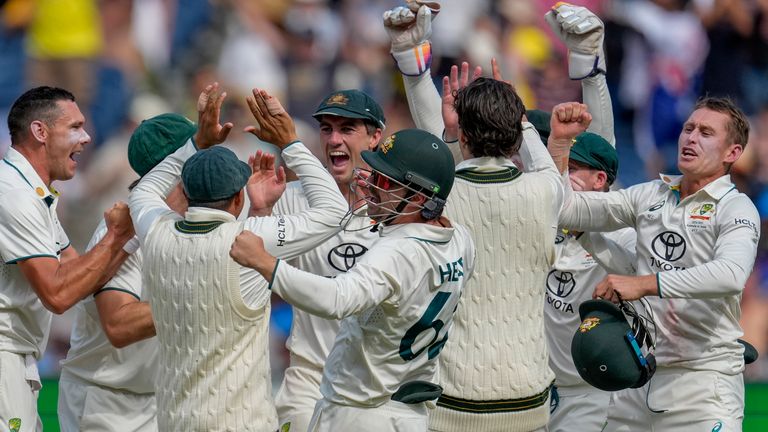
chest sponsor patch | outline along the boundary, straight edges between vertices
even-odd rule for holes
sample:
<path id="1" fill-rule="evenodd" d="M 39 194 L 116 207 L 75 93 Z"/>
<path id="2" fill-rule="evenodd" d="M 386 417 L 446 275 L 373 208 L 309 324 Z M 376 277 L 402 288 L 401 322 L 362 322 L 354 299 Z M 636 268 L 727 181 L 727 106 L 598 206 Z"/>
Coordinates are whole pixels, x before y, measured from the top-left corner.
<path id="1" fill-rule="evenodd" d="M 666 231 L 657 235 L 651 242 L 651 250 L 656 256 L 650 256 L 650 266 L 664 271 L 677 270 L 683 270 L 685 267 L 673 264 L 674 262 L 679 260 L 684 256 L 687 249 L 687 244 L 685 239 L 678 233 L 671 231 Z"/>
<path id="2" fill-rule="evenodd" d="M 346 272 L 352 268 L 356 263 L 368 250 L 366 247 L 357 243 L 342 243 L 332 248 L 327 255 L 327 260 L 330 266 L 341 272 Z"/>

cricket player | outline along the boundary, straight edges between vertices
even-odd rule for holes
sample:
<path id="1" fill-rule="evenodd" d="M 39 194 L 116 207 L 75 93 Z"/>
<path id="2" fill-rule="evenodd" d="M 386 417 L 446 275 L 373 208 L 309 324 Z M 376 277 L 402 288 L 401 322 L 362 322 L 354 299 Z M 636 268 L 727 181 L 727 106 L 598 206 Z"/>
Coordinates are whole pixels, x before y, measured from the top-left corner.
<path id="1" fill-rule="evenodd" d="M 85 120 L 72 94 L 60 88 L 36 87 L 22 94 L 14 103 L 9 113 L 8 123 L 12 144 L 0 165 L 0 284 L 3 293 L 0 297 L 0 429 L 21 431 L 35 430 L 42 427 L 37 412 L 37 396 L 41 385 L 36 364 L 46 348 L 53 313 L 61 314 L 107 282 L 130 254 L 122 249 L 135 233 L 125 203 L 118 203 L 105 213 L 106 234 L 87 254 L 79 256 L 60 224 L 56 212 L 59 194 L 50 184 L 54 181 L 67 181 L 75 175 L 77 157 L 90 142 L 90 138 L 83 128 Z"/>
<path id="2" fill-rule="evenodd" d="M 478 353 L 482 346 L 449 346 L 446 355 L 440 358 L 447 371 L 442 376 L 448 390 L 432 416 L 430 427 L 434 430 L 464 430 L 477 426 L 485 430 L 530 430 L 543 427 L 547 422 L 546 397 L 532 398 L 530 394 L 512 390 L 533 378 L 518 376 L 509 378 L 502 373 L 492 379 L 493 383 L 508 381 L 507 389 L 485 386 L 480 390 L 473 390 L 483 378 L 452 371 L 461 368 L 461 364 L 474 362 L 473 351 L 478 352 L 477 356 L 489 356 Z M 408 69 L 410 57 L 419 49 L 407 49 L 415 41 L 420 48 L 429 47 L 428 37 L 431 31 L 430 9 L 422 6 L 416 11 L 409 8 L 397 8 L 384 14 L 384 21 L 392 40 L 393 55 L 402 71 L 412 112 L 417 125 L 429 130 L 443 130 L 446 137 L 460 136 L 459 117 L 453 96 L 467 86 L 469 67 L 467 63 L 462 64 L 460 76 L 456 67 L 452 68 L 451 75 L 443 80 L 442 114 L 440 99 L 429 79 L 430 74 Z M 582 7 L 577 15 L 569 4 L 559 4 L 558 8 L 548 14 L 553 29 L 571 49 L 570 61 L 572 77 L 581 80 L 586 99 L 593 100 L 601 115 L 601 122 L 595 122 L 590 128 L 607 135 L 613 142 L 613 119 L 604 74 L 605 69 L 602 51 L 603 26 L 600 20 Z M 481 279 L 482 272 L 478 271 L 468 285 L 472 290 L 481 290 L 488 297 L 485 301 L 480 295 L 471 302 L 463 302 L 457 320 L 457 333 L 466 332 L 464 339 L 473 339 L 489 330 L 480 325 L 472 325 L 471 316 L 494 314 L 482 309 L 484 301 L 496 310 L 505 310 L 512 316 L 517 304 L 506 304 L 500 309 L 495 290 L 506 290 L 503 280 L 496 289 L 497 277 Z M 576 255 L 588 256 L 574 239 L 568 243 L 580 251 L 566 263 L 561 253 L 564 236 L 558 235 L 554 245 L 554 252 L 562 265 L 571 266 L 579 259 Z M 570 362 L 570 345 L 573 331 L 561 326 L 556 329 L 563 336 L 553 350 L 564 353 L 564 362 Z M 525 263 L 512 255 L 507 262 L 543 271 L 538 280 L 548 285 L 554 272 L 538 268 L 536 262 Z M 551 343 L 554 335 L 549 326 L 551 313 L 561 313 L 545 307 L 544 318 L 529 319 L 529 323 L 540 323 L 539 333 L 545 325 L 547 338 Z M 483 204 L 471 202 L 470 193 L 478 187 L 469 182 L 467 192 L 458 208 L 466 207 L 477 213 Z M 586 175 L 590 171 L 585 169 L 582 183 L 602 181 L 595 186 L 603 187 L 609 181 L 606 173 L 596 176 Z M 500 239 L 498 234 L 485 234 L 489 228 L 468 223 L 476 237 Z M 494 124 L 508 122 L 492 121 L 497 115 L 476 109 L 489 124 L 480 129 L 492 129 Z M 489 171 L 502 169 L 504 166 L 489 166 L 486 162 L 479 164 L 474 158 L 469 167 Z M 546 291 L 541 285 L 526 287 L 538 302 Z M 532 358 L 547 359 L 546 352 L 525 349 Z M 535 223 L 519 224 L 519 231 L 536 232 Z M 488 156 L 483 149 L 472 150 L 465 158 Z M 520 160 L 523 167 L 533 168 L 537 165 L 524 160 L 529 152 L 523 151 Z M 534 208 L 535 204 L 526 202 L 528 198 L 520 197 L 516 206 Z M 513 160 L 514 155 L 507 148 L 508 165 L 517 168 L 521 165 Z M 492 60 L 493 78 L 501 79 L 497 64 Z M 559 207 L 538 213 L 542 215 L 550 214 L 555 220 Z M 548 376 L 546 369 L 535 374 L 529 369 L 528 374 L 541 378 Z M 526 334 L 521 326 L 502 333 Z M 596 402 L 606 411 L 608 403 L 607 394 L 605 400 Z M 556 407 L 558 399 L 556 391 L 551 397 L 551 404 Z M 562 370 L 550 363 L 557 379 Z M 513 191 L 517 181 L 502 186 Z M 525 284 L 507 282 L 507 286 L 525 287 Z M 477 123 L 479 119 L 474 115 L 465 122 Z M 598 266 L 593 259 L 580 265 Z M 481 69 L 475 68 L 473 80 L 481 73 Z M 506 218 L 499 217 L 496 224 L 503 225 Z M 609 144 L 605 143 L 611 151 L 615 161 L 615 151 Z M 495 102 L 495 106 L 508 106 L 508 103 Z M 540 380 L 538 389 L 550 390 L 544 386 Z M 527 401 L 515 406 L 515 399 Z M 564 303 L 557 299 L 554 303 L 562 307 Z M 489 358 L 488 363 L 495 363 L 499 359 Z M 505 403 L 505 410 L 499 410 L 500 403 Z M 506 233 L 516 233 L 515 229 L 509 228 Z M 577 321 L 570 327 L 574 329 L 579 325 Z M 537 187 L 547 184 L 539 180 Z M 536 184 L 533 176 L 527 181 Z M 494 341 L 490 345 L 497 346 L 501 343 Z M 508 197 L 501 202 L 513 202 Z M 526 189 L 533 190 L 531 186 L 525 184 Z M 600 425 L 606 420 L 603 414 Z M 530 142 L 540 148 L 540 143 Z M 473 111 L 465 109 L 465 115 Z"/>
<path id="3" fill-rule="evenodd" d="M 610 272 L 617 274 L 635 274 L 634 255 L 636 233 L 630 228 L 609 233 L 587 233 L 565 230 L 558 232 L 555 243 L 556 261 L 546 280 L 545 326 L 549 350 L 549 363 L 556 376 L 550 407 L 549 431 L 555 432 L 576 430 L 585 431 L 600 431 L 606 425 L 611 394 L 592 387 L 583 380 L 576 370 L 571 353 L 572 336 L 581 323 L 578 311 L 582 302 L 591 299 L 594 286 Z M 589 131 L 579 134 L 571 146 L 568 161 L 555 160 L 558 170 L 562 173 L 568 170 L 570 183 L 575 190 L 594 191 L 607 191 L 616 178 L 618 170 L 618 157 L 615 147 L 611 101 L 605 78 L 606 69 L 603 49 L 604 25 L 598 17 L 586 8 L 558 2 L 544 17 L 553 31 L 568 47 L 569 78 L 581 80 L 584 99 L 592 115 Z M 594 257 L 589 249 L 610 244 L 614 245 L 608 258 Z"/>
<path id="4" fill-rule="evenodd" d="M 556 376 L 551 405 L 551 413 L 548 427 L 550 431 L 566 431 L 571 430 L 600 431 L 606 423 L 611 393 L 599 390 L 587 384 L 580 376 L 575 368 L 571 352 L 572 339 L 580 324 L 579 307 L 584 301 L 591 300 L 594 288 L 609 272 L 616 274 L 635 274 L 634 251 L 636 234 L 633 229 L 626 228 L 612 233 L 586 233 L 564 230 L 558 232 L 555 242 L 556 260 L 546 279 L 546 304 L 544 310 L 547 341 L 550 349 L 549 363 Z M 608 141 L 596 134 L 585 132 L 577 136 L 570 150 L 570 159 L 567 164 L 571 185 L 575 190 L 594 191 L 608 191 L 609 186 L 615 179 L 618 168 L 618 157 L 615 149 Z M 610 259 L 602 260 L 588 252 L 592 247 L 583 248 L 582 242 L 614 245 Z"/>
<path id="5" fill-rule="evenodd" d="M 409 128 L 390 135 L 375 152 L 365 151 L 361 157 L 373 168 L 369 177 L 360 179 L 367 189 L 367 216 L 376 220 L 381 238 L 350 271 L 331 278 L 306 273 L 270 255 L 259 237 L 245 232 L 233 243 L 231 255 L 237 262 L 256 269 L 269 281 L 271 289 L 293 305 L 320 316 L 343 320 L 339 334 L 326 363 L 321 388 L 323 399 L 318 401 L 309 431 L 424 431 L 427 427 L 427 401 L 439 397 L 439 387 L 433 384 L 437 358 L 449 338 L 452 321 L 464 283 L 473 270 L 475 250 L 468 231 L 441 215 L 445 201 L 454 184 L 453 159 L 447 146 L 437 137 L 424 131 Z"/>
<path id="6" fill-rule="evenodd" d="M 566 198 L 559 222 L 566 228 L 589 231 L 612 230 L 628 226 L 637 230 L 637 276 L 609 275 L 596 286 L 593 297 L 625 301 L 647 298 L 658 328 L 655 354 L 658 367 L 655 376 L 641 388 L 616 392 L 605 431 L 709 430 L 741 431 L 744 409 L 743 346 L 736 341 L 743 334 L 739 325 L 741 292 L 753 266 L 759 237 L 759 217 L 754 205 L 746 195 L 739 193 L 728 174 L 730 168 L 740 157 L 748 140 L 749 127 L 745 115 L 728 99 L 706 98 L 699 101 L 680 132 L 677 164 L 682 176 L 660 175 L 660 179 L 613 192 L 573 192 L 565 174 Z M 578 123 L 583 121 L 584 111 L 574 107 L 556 114 L 564 124 L 563 130 L 552 133 L 561 139 L 549 143 L 554 154 L 566 155 Z"/>
<path id="7" fill-rule="evenodd" d="M 141 270 L 142 252 L 138 248 L 122 265 L 115 276 L 94 294 L 76 304 L 70 344 L 66 359 L 61 362 L 62 369 L 59 384 L 58 414 L 61 431 L 74 432 L 85 430 L 116 431 L 157 431 L 155 392 L 157 373 L 158 347 L 147 293 L 142 290 Z M 197 126 L 192 122 L 179 114 L 163 114 L 143 121 L 134 131 L 129 142 L 128 157 L 130 164 L 140 177 L 146 175 L 154 166 L 183 145 L 197 133 Z M 170 208 L 180 214 L 185 212 L 187 204 L 181 188 L 176 186 L 166 200 Z M 103 221 L 95 231 L 88 246 L 89 251 L 104 235 L 106 230 Z M 202 133 L 193 139 L 201 144 L 205 137 Z M 138 247 L 138 240 L 134 238 L 133 243 Z"/>
<path id="8" fill-rule="evenodd" d="M 358 90 L 334 91 L 324 98 L 313 115 L 318 121 L 326 167 L 333 177 L 339 190 L 351 208 L 359 207 L 361 202 L 354 192 L 354 170 L 358 168 L 370 169 L 362 159 L 361 152 L 365 150 L 374 150 L 380 141 L 385 125 L 385 119 L 382 108 L 367 94 Z M 340 321 L 310 314 L 299 308 L 294 308 L 291 332 L 286 345 L 290 353 L 290 363 L 285 372 L 282 384 L 275 397 L 275 403 L 282 432 L 307 430 L 316 404 L 322 397 L 320 391 L 323 369 L 340 327 Z M 365 255 L 379 237 L 378 233 L 371 231 L 372 219 L 363 217 L 354 217 L 344 221 L 346 225 L 341 231 L 322 244 L 289 262 L 294 267 L 316 274 L 331 277 L 347 272 Z M 291 182 L 273 210 L 274 214 L 294 214 L 309 208 L 307 199 L 300 182 Z"/>
<path id="9" fill-rule="evenodd" d="M 243 222 L 235 221 L 244 206 L 243 186 L 249 191 L 251 216 L 271 207 L 286 187 L 283 170 L 274 171 L 274 156 L 257 154 L 249 165 L 239 161 L 229 149 L 216 146 L 196 152 L 193 142 L 186 144 L 148 173 L 130 195 L 130 206 L 144 254 L 143 281 L 148 290 L 160 349 L 158 380 L 156 388 L 159 429 L 165 431 L 211 430 L 215 429 L 273 431 L 278 427 L 272 396 L 268 356 L 269 292 L 266 281 L 251 269 L 242 268 L 229 258 L 228 253 L 235 236 L 243 230 L 254 231 L 267 238 L 271 252 L 290 258 L 311 249 L 336 233 L 347 206 L 331 176 L 297 138 L 293 121 L 277 102 L 279 110 L 270 109 L 272 98 L 265 92 L 254 89 L 253 96 L 246 99 L 259 127 L 249 126 L 245 130 L 281 148 L 283 160 L 300 177 L 310 208 L 300 214 L 268 217 L 249 217 Z M 180 173 L 189 208 L 183 217 L 170 210 L 162 199 L 178 180 Z M 232 124 L 218 125 L 218 114 L 225 92 L 219 95 L 209 85 L 207 98 L 201 97 L 200 105 L 215 104 L 215 116 L 210 119 L 212 131 L 231 130 Z"/>

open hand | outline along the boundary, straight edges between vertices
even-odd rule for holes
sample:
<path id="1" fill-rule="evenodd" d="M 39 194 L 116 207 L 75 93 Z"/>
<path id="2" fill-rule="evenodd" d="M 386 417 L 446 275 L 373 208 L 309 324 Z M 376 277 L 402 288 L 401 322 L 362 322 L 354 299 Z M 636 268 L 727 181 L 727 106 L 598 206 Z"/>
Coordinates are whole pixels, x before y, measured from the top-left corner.
<path id="1" fill-rule="evenodd" d="M 250 202 L 249 216 L 263 216 L 271 214 L 271 209 L 286 189 L 286 177 L 284 167 L 275 168 L 275 156 L 271 154 L 258 150 L 256 154 L 249 157 L 248 163 L 251 167 L 252 173 L 246 185 L 246 189 Z"/>
<path id="2" fill-rule="evenodd" d="M 297 141 L 297 135 L 295 125 L 293 120 L 276 98 L 270 95 L 264 90 L 254 88 L 251 95 L 246 98 L 249 108 L 257 123 L 257 126 L 249 126 L 244 128 L 244 132 L 252 133 L 261 140 L 275 145 L 282 149 L 291 143 Z"/>
<path id="3" fill-rule="evenodd" d="M 216 82 L 206 86 L 199 96 L 197 104 L 198 118 L 198 129 L 195 135 L 194 140 L 198 149 L 206 149 L 220 143 L 224 142 L 234 126 L 230 121 L 221 126 L 220 122 L 220 113 L 222 104 L 227 95 L 226 92 L 219 93 L 219 84 Z"/>
<path id="4" fill-rule="evenodd" d="M 458 66 L 452 65 L 449 76 L 443 77 L 442 113 L 445 130 L 443 138 L 447 141 L 452 142 L 458 138 L 459 125 L 458 116 L 454 108 L 455 97 L 458 91 L 482 75 L 482 67 L 476 66 L 474 69 L 470 80 L 469 69 L 470 65 L 466 62 L 462 62 L 460 70 Z"/>

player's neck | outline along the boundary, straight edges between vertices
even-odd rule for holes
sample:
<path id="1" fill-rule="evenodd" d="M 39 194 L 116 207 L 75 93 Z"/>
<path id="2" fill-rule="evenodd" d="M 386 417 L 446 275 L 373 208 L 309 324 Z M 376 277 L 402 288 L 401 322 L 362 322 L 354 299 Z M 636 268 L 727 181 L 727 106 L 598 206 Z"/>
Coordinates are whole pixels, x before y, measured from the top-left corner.
<path id="1" fill-rule="evenodd" d="M 726 174 L 727 173 L 719 172 L 707 176 L 687 175 L 684 174 L 680 184 L 680 199 L 681 201 L 687 197 L 696 193 L 714 181 Z"/>

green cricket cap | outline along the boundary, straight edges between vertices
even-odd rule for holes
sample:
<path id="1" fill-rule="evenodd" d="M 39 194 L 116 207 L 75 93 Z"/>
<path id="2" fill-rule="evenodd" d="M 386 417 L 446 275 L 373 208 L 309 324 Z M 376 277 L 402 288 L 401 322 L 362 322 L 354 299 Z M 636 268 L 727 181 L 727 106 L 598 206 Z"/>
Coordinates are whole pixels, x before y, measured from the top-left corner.
<path id="1" fill-rule="evenodd" d="M 536 109 L 526 110 L 526 116 L 528 120 L 534 127 L 537 131 L 544 145 L 546 146 L 551 130 L 550 124 L 551 114 L 548 112 Z"/>
<path id="2" fill-rule="evenodd" d="M 607 174 L 609 185 L 615 181 L 617 175 L 619 162 L 616 150 L 609 142 L 599 135 L 589 132 L 585 132 L 577 136 L 570 151 L 570 160 L 582 163 L 592 168 L 603 171 Z"/>
<path id="3" fill-rule="evenodd" d="M 173 113 L 165 113 L 142 121 L 132 134 L 129 141 L 128 152 L 128 159 L 131 167 L 141 178 L 145 175 L 166 157 L 184 145 L 197 131 L 197 127 L 192 121 L 181 115 Z"/>
<path id="4" fill-rule="evenodd" d="M 641 378 L 641 370 L 637 363 L 635 354 L 625 337 L 631 329 L 622 311 L 614 304 L 605 300 L 590 300 L 580 304 L 579 313 L 582 321 L 572 340 L 571 351 L 574 363 L 580 376 L 589 384 L 604 391 L 617 391 L 634 386 Z"/>
<path id="5" fill-rule="evenodd" d="M 367 120 L 377 125 L 379 128 L 384 129 L 386 122 L 382 108 L 374 99 L 364 92 L 358 90 L 353 89 L 333 92 L 322 101 L 313 115 L 316 119 L 323 115 L 331 115 L 348 118 Z"/>
<path id="6" fill-rule="evenodd" d="M 441 139 L 430 133 L 419 129 L 405 129 L 392 134 L 383 141 L 375 151 L 365 151 L 361 153 L 363 160 L 373 169 L 403 184 L 431 193 L 440 198 L 446 199 L 452 188 L 455 174 L 455 165 L 452 154 L 447 146 Z"/>
<path id="7" fill-rule="evenodd" d="M 190 201 L 205 203 L 222 200 L 230 198 L 240 191 L 246 184 L 252 172 L 250 167 L 247 163 L 240 161 L 232 151 L 224 147 L 218 146 L 199 151 L 187 160 L 182 169 L 181 177 L 185 193 Z"/>

